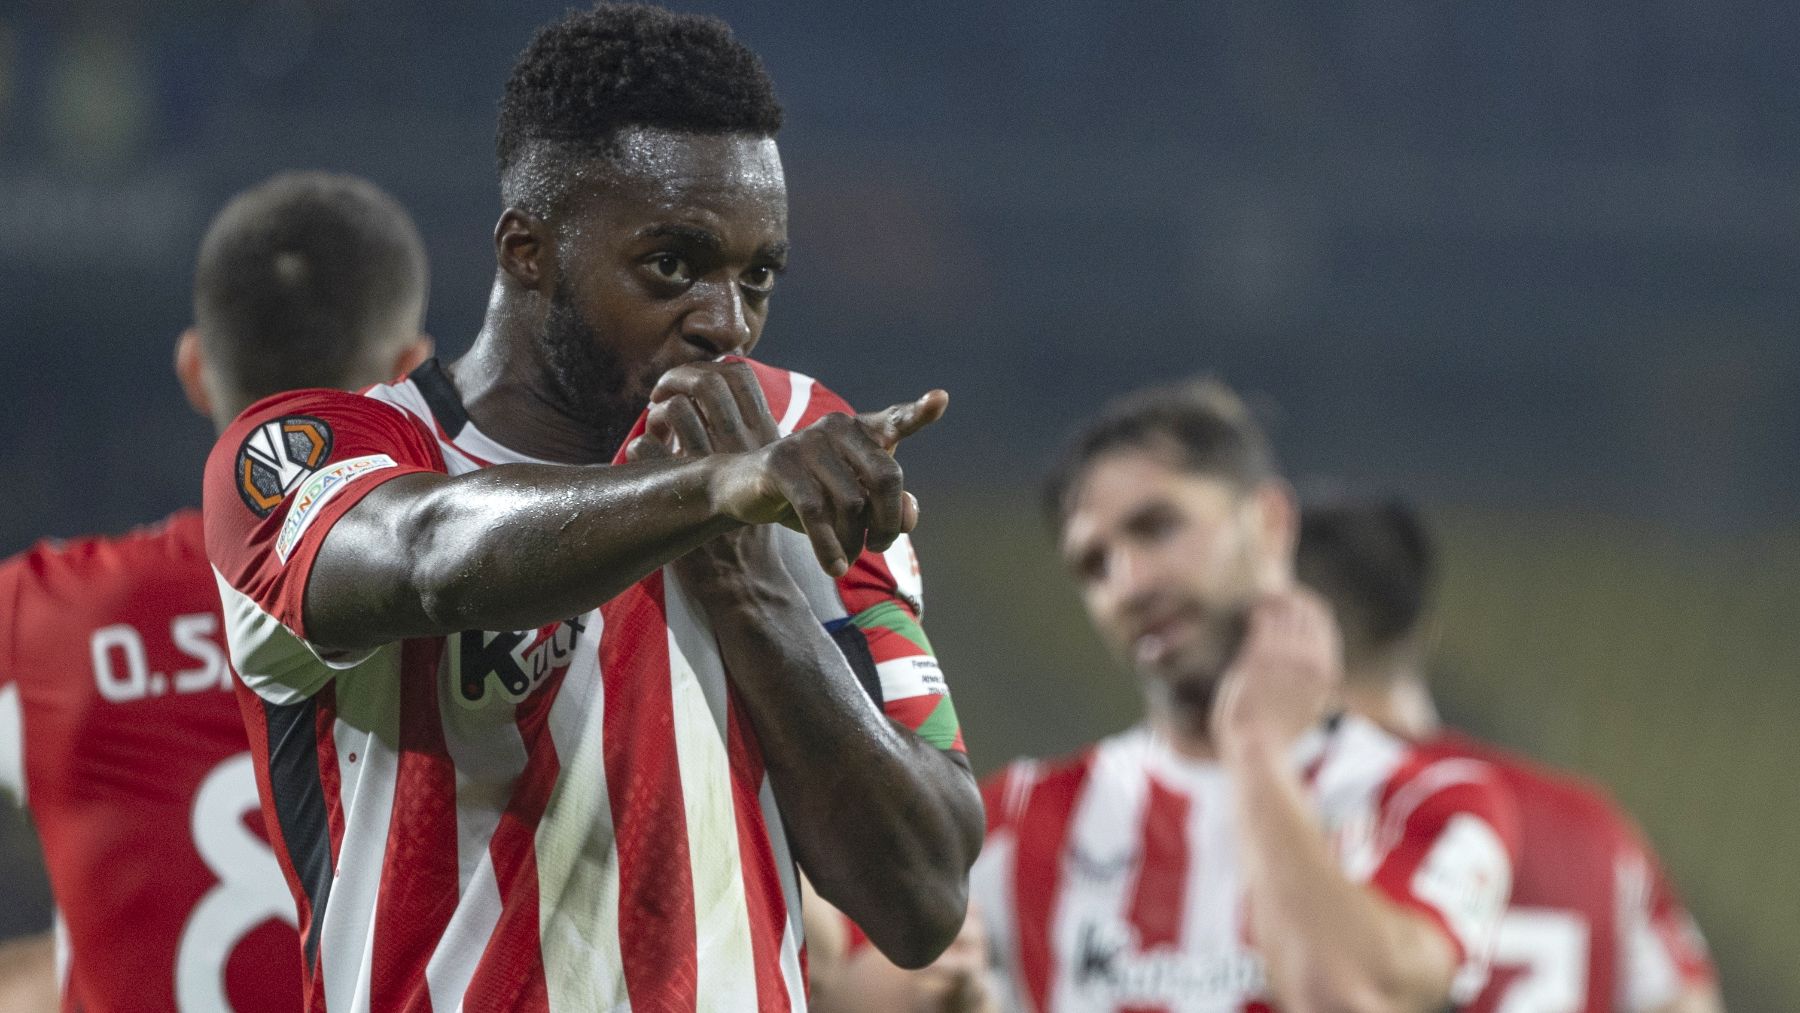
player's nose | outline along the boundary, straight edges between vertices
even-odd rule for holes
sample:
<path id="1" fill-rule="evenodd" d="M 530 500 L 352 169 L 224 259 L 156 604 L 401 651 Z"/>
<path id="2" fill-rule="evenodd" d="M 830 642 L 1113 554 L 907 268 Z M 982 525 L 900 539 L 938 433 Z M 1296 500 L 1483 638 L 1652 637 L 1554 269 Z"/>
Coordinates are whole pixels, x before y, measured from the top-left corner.
<path id="1" fill-rule="evenodd" d="M 741 288 L 733 283 L 706 285 L 704 291 L 696 291 L 700 302 L 684 319 L 683 337 L 690 344 L 706 352 L 709 357 L 746 352 L 753 342 L 754 334 L 750 313 Z"/>

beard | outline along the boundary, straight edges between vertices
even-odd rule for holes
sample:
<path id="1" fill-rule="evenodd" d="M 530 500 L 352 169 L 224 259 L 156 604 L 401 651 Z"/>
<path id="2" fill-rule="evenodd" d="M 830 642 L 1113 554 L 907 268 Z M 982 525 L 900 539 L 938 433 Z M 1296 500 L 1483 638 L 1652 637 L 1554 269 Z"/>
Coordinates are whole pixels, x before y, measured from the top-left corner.
<path id="1" fill-rule="evenodd" d="M 556 410 L 597 432 L 606 447 L 621 446 L 646 404 L 651 384 L 643 377 L 635 376 L 613 348 L 582 317 L 563 278 L 559 277 L 550 302 L 541 339 L 550 397 Z"/>
<path id="2" fill-rule="evenodd" d="M 1197 638 L 1195 643 L 1158 666 L 1158 675 L 1178 697 L 1194 696 L 1209 700 L 1218 683 L 1235 660 L 1242 646 L 1248 627 L 1250 604 L 1245 602 L 1210 614 L 1205 623 L 1205 631 Z"/>

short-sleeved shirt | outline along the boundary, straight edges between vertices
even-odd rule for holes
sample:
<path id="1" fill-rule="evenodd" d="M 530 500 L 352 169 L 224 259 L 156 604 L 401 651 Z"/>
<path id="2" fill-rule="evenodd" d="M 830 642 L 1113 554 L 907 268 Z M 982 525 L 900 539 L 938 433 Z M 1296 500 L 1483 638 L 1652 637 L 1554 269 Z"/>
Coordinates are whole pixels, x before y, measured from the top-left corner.
<path id="1" fill-rule="evenodd" d="M 391 643 L 360 657 L 332 656 L 311 647 L 303 605 L 310 568 L 334 523 L 383 482 L 422 471 L 457 476 L 508 463 L 539 463 L 488 438 L 469 419 L 448 376 L 432 361 L 404 380 L 356 394 L 310 390 L 255 404 L 227 430 L 208 464 L 205 508 L 208 552 L 218 573 L 229 642 L 271 826 L 298 905 L 311 1010 L 804 1008 L 796 869 L 754 731 L 728 677 L 702 607 L 666 567 L 591 610 L 527 631 L 476 631 Z M 961 749 L 960 733 L 941 673 L 918 623 L 920 582 L 905 538 L 884 554 L 864 553 L 839 582 L 797 560 L 789 569 L 883 711 L 941 749 Z M 849 406 L 806 376 L 753 363 L 784 434 Z M 810 557 L 804 538 L 782 530 L 783 546 Z"/>
<path id="2" fill-rule="evenodd" d="M 1183 758 L 1146 727 L 1108 738 L 1067 760 L 1015 762 L 984 782 L 989 828 L 972 877 L 972 898 L 986 920 L 1011 1008 L 1046 1013 L 1267 1013 L 1274 1008 L 1250 924 L 1230 779 L 1220 764 Z M 1479 990 L 1508 890 L 1516 838 L 1516 813 L 1491 769 L 1471 759 L 1430 760 L 1365 720 L 1344 716 L 1302 740 L 1293 756 L 1332 850 L 1345 874 L 1436 926 L 1452 946 L 1458 963 L 1453 999 L 1466 1000 Z"/>
<path id="3" fill-rule="evenodd" d="M 1518 799 L 1522 844 L 1510 905 L 1499 930 L 1490 985 L 1466 1008 L 1477 1013 L 1525 1009 L 1559 1013 L 1647 1013 L 1677 998 L 1685 989 L 1710 985 L 1717 977 L 1704 939 L 1667 879 L 1652 849 L 1627 815 L 1597 787 L 1473 739 L 1450 732 L 1419 747 L 1432 756 L 1479 758 L 1497 771 Z"/>
<path id="4" fill-rule="evenodd" d="M 36 823 L 64 933 L 63 1009 L 71 1010 L 279 1011 L 300 1009 L 300 965 L 293 907 L 263 829 L 252 764 L 226 660 L 216 586 L 203 552 L 200 513 L 190 510 L 123 536 L 44 542 L 0 565 L 0 788 L 28 807 Z"/>

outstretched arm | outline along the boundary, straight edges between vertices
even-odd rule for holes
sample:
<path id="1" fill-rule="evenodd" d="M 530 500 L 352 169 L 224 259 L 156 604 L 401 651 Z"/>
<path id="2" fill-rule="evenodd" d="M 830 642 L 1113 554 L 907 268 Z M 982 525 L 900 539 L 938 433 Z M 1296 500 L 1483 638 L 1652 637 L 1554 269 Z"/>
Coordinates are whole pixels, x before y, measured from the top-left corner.
<path id="1" fill-rule="evenodd" d="M 966 910 L 968 871 L 979 849 L 984 818 L 975 782 L 961 754 L 938 749 L 881 713 L 794 580 L 776 541 L 781 532 L 764 526 L 716 538 L 678 562 L 677 573 L 706 609 L 728 671 L 755 732 L 799 863 L 820 893 L 857 922 L 881 951 L 901 966 L 921 967 L 935 959 L 954 940 Z M 693 457 L 735 453 L 776 435 L 750 371 L 725 365 L 716 372 L 726 385 L 668 383 L 658 388 L 649 437 L 633 445 L 639 454 L 665 453 L 670 445 Z M 942 414 L 943 397 L 930 395 L 915 404 L 856 419 L 832 414 L 802 433 L 838 446 L 815 473 L 818 493 L 834 502 L 838 517 L 875 517 L 894 505 L 870 500 L 857 490 L 900 487 L 890 450 L 901 438 Z M 865 522 L 871 531 L 910 528 L 913 506 L 906 500 L 905 515 Z M 841 543 L 862 550 L 862 531 L 855 524 L 840 534 Z"/>
<path id="2" fill-rule="evenodd" d="M 325 652 L 351 653 L 408 637 L 439 635 L 467 629 L 511 630 L 531 628 L 587 611 L 705 540 L 735 528 L 779 521 L 806 528 L 822 566 L 839 573 L 865 539 L 890 541 L 902 531 L 903 494 L 897 484 L 867 491 L 866 502 L 880 508 L 847 513 L 836 499 L 819 495 L 813 475 L 838 448 L 813 433 L 703 460 L 646 462 L 603 468 L 503 465 L 459 476 L 445 475 L 432 438 L 407 417 L 382 403 L 335 393 L 263 408 L 263 415 L 236 422 L 208 468 L 209 543 L 216 527 L 226 545 L 267 538 L 294 572 L 266 561 L 256 573 L 226 573 L 235 586 L 286 581 L 290 625 L 303 614 L 304 637 Z M 284 494 L 257 503 L 245 454 L 262 434 L 281 425 L 305 428 L 330 455 Z"/>

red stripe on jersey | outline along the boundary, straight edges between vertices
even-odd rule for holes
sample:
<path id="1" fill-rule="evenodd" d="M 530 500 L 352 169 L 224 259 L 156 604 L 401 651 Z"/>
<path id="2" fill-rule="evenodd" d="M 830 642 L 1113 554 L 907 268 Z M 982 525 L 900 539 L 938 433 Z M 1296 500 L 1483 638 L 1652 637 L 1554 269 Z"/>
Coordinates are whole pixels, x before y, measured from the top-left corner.
<path id="1" fill-rule="evenodd" d="M 404 678 L 400 686 L 399 757 L 374 930 L 375 943 L 369 981 L 371 1010 L 426 1011 L 432 1009 L 425 971 L 434 950 L 458 905 L 459 893 L 456 772 L 445 742 L 435 679 Z M 404 640 L 401 672 L 415 674 L 436 669 L 442 649 L 442 640 Z"/>
<path id="2" fill-rule="evenodd" d="M 628 993 L 633 1007 L 660 1010 L 694 1009 L 697 1001 L 697 941 L 691 864 L 684 801 L 675 742 L 663 578 L 660 572 L 650 575 L 601 607 L 604 619 L 600 648 L 604 701 L 604 762 L 619 859 L 620 944 Z"/>
<path id="3" fill-rule="evenodd" d="M 1136 930 L 1140 948 L 1145 951 L 1160 947 L 1173 947 L 1179 944 L 1184 912 L 1190 858 L 1186 830 L 1191 802 L 1185 795 L 1167 788 L 1153 777 L 1148 780 L 1149 794 L 1142 825 L 1142 847 L 1137 880 L 1127 916 L 1129 922 Z"/>
<path id="4" fill-rule="evenodd" d="M 1019 969 L 1034 1008 L 1046 1011 L 1055 968 L 1051 934 L 1063 879 L 1062 869 L 1075 809 L 1092 766 L 1094 751 L 1090 749 L 1043 777 L 1032 792 L 1019 823 L 1034 827 L 1034 832 L 1017 838 L 1014 865 L 1014 900 Z"/>
<path id="5" fill-rule="evenodd" d="M 560 771 L 560 763 L 548 726 L 550 711 L 563 685 L 559 675 L 553 683 L 519 703 L 514 719 L 529 758 L 514 793 L 488 844 L 503 910 L 462 999 L 465 1010 L 502 1009 L 534 1013 L 550 1009 L 540 935 L 540 886 L 537 873 L 535 835 Z"/>
<path id="6" fill-rule="evenodd" d="M 329 832 L 331 868 L 336 872 L 345 831 L 345 818 L 342 805 L 341 776 L 336 750 L 334 729 L 336 717 L 335 682 L 330 682 L 313 695 L 317 706 L 315 725 L 319 771 Z"/>
<path id="7" fill-rule="evenodd" d="M 783 1011 L 792 1009 L 781 967 L 781 942 L 787 926 L 786 904 L 759 798 L 765 772 L 759 743 L 733 688 L 728 703 L 728 755 L 751 934 L 759 1011 Z"/>

